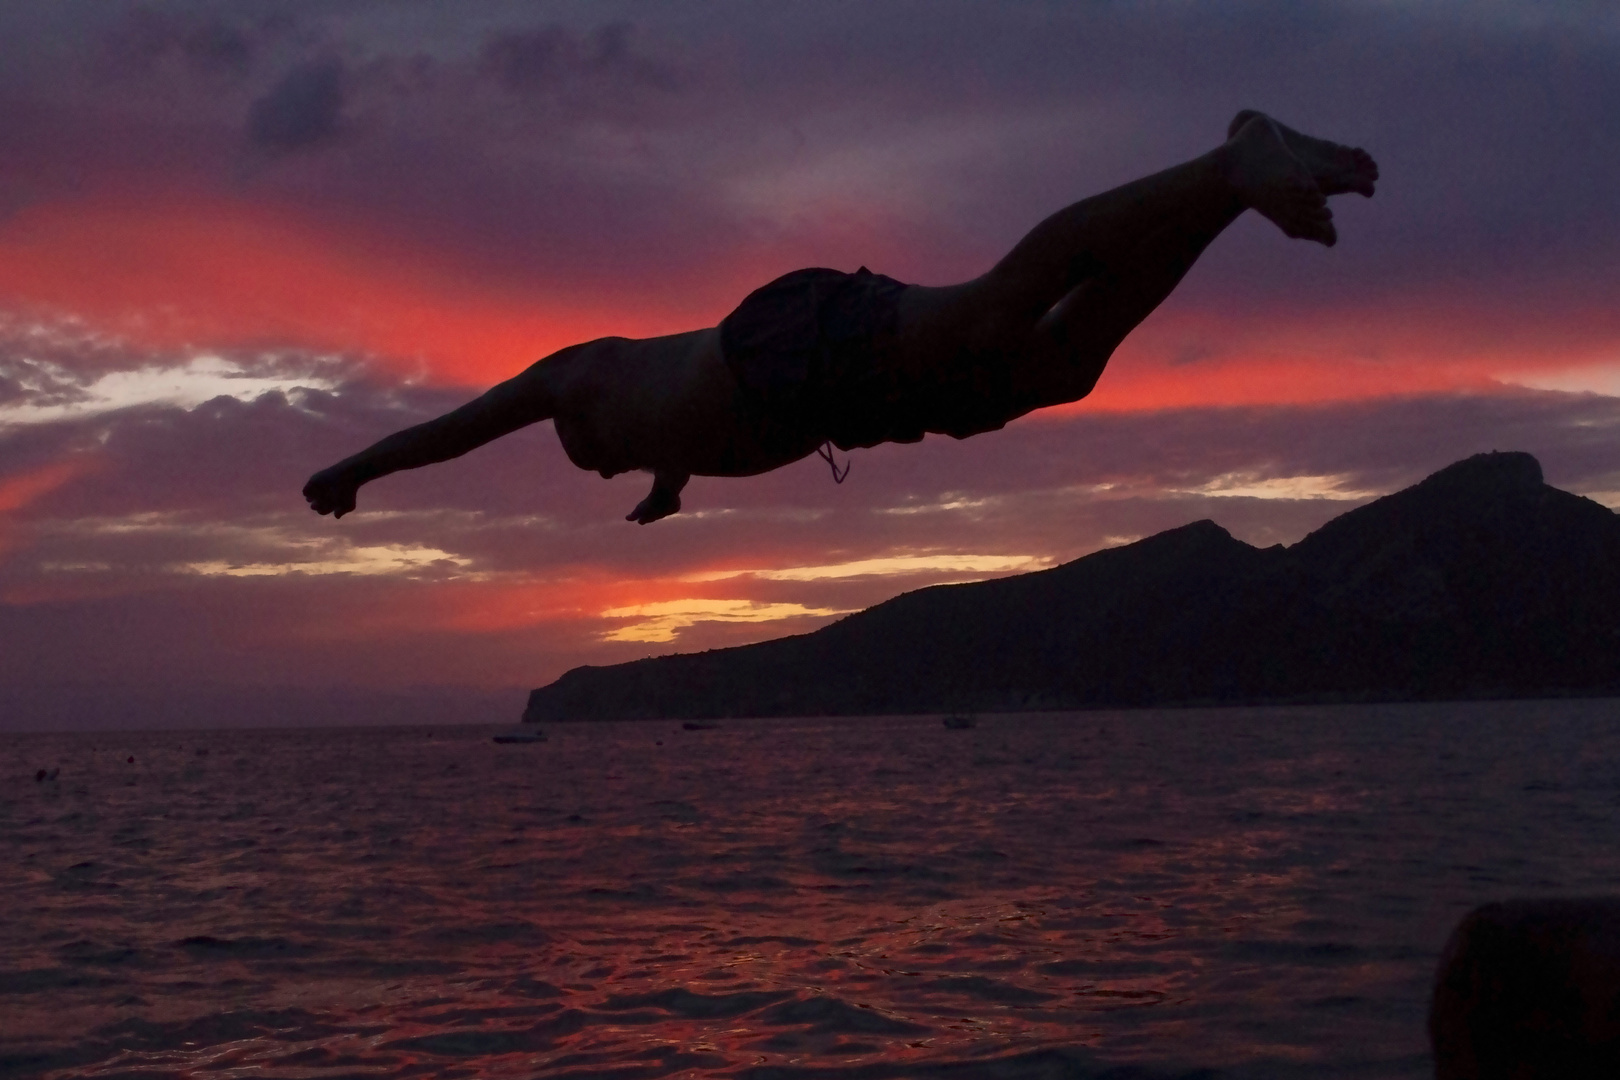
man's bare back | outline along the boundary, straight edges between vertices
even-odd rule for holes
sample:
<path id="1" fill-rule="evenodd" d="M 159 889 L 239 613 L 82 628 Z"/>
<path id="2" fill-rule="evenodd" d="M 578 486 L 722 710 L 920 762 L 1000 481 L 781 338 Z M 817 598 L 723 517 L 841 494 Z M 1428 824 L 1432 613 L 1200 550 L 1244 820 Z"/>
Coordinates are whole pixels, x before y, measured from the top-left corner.
<path id="1" fill-rule="evenodd" d="M 354 509 L 359 486 L 390 473 L 443 461 L 539 420 L 551 419 L 572 463 L 607 477 L 636 469 L 653 473 L 653 487 L 627 519 L 645 524 L 680 510 L 680 492 L 691 475 L 742 476 L 763 473 L 807 456 L 829 441 L 844 447 L 917 439 L 930 432 L 961 438 L 997 428 L 1037 408 L 1078 400 L 1090 392 L 1115 348 L 1172 291 L 1210 242 L 1246 209 L 1256 209 L 1291 237 L 1331 245 L 1337 241 L 1326 197 L 1350 192 L 1372 196 L 1379 172 L 1367 153 L 1303 135 L 1250 110 L 1236 116 L 1222 145 L 1197 159 L 1077 203 L 1045 219 L 983 276 L 951 287 L 927 287 L 825 271 L 801 271 L 755 293 L 723 326 L 649 339 L 605 338 L 560 350 L 449 414 L 397 433 L 311 477 L 303 493 L 314 511 L 339 517 Z M 745 355 L 734 339 L 729 354 L 721 333 L 738 325 L 766 344 Z M 771 312 L 779 309 L 797 322 L 772 339 Z"/>

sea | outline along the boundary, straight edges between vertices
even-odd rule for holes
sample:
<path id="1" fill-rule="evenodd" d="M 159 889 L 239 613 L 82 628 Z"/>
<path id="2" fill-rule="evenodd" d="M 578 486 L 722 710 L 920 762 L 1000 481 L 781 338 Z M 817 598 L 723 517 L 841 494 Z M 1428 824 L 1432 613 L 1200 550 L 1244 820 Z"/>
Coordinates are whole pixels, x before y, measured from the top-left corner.
<path id="1" fill-rule="evenodd" d="M 654 1077 L 819 1078 L 1418 1078 L 1431 1074 L 1424 1021 L 1437 955 L 1461 915 L 1493 899 L 1620 892 L 1620 701 L 1561 701 L 982 715 L 972 730 L 946 730 L 938 716 L 734 721 L 695 731 L 673 722 L 554 724 L 539 745 L 494 744 L 495 726 L 0 735 L 0 1076 L 66 1078 Z"/>

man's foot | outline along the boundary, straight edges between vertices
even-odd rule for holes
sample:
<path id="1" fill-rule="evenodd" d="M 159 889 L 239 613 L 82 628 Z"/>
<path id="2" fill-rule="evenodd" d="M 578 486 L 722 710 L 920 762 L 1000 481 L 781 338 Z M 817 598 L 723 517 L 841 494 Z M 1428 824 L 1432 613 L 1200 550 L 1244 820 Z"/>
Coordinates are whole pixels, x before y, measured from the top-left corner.
<path id="1" fill-rule="evenodd" d="M 1288 237 L 1313 240 L 1331 247 L 1338 237 L 1323 193 L 1306 165 L 1289 149 L 1276 123 L 1258 112 L 1242 124 L 1224 146 L 1227 179 L 1241 200 L 1277 225 Z"/>
<path id="2" fill-rule="evenodd" d="M 1305 165 L 1323 196 L 1329 196 L 1354 192 L 1369 198 L 1373 195 L 1379 172 L 1376 162 L 1366 151 L 1303 134 L 1267 116 L 1291 153 Z M 1234 137 L 1241 128 L 1251 120 L 1265 115 L 1255 110 L 1243 110 L 1238 113 L 1229 127 L 1228 138 Z"/>
<path id="3" fill-rule="evenodd" d="M 360 484 L 339 466 L 332 466 L 313 475 L 305 486 L 302 492 L 312 510 L 322 515 L 332 514 L 336 519 L 355 509 L 357 492 Z"/>
<path id="4" fill-rule="evenodd" d="M 689 479 L 685 474 L 656 474 L 651 492 L 626 516 L 626 520 L 644 525 L 676 513 L 681 509 L 680 492 Z"/>
<path id="5" fill-rule="evenodd" d="M 676 513 L 681 509 L 680 497 L 656 488 L 626 516 L 626 520 L 644 525 Z"/>

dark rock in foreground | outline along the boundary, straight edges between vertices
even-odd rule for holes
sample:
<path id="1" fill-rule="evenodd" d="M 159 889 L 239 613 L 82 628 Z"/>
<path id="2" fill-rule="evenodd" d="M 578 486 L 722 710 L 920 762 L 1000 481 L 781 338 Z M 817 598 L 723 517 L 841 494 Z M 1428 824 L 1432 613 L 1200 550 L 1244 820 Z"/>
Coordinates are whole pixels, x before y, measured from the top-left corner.
<path id="1" fill-rule="evenodd" d="M 1547 486 L 1533 456 L 1492 452 L 1461 461 L 1409 488 L 1342 515 L 1289 548 L 1256 549 L 1204 520 L 1038 573 L 910 592 L 812 633 L 748 646 L 573 670 L 529 696 L 527 721 L 957 712 L 1283 702 L 1405 700 L 1620 694 L 1620 517 L 1596 502 Z"/>
<path id="2" fill-rule="evenodd" d="M 1521 899 L 1487 905 L 1472 912 L 1456 928 L 1441 957 L 1428 1021 L 1438 1080 L 1611 1080 L 1620 1075 L 1620 897 Z"/>

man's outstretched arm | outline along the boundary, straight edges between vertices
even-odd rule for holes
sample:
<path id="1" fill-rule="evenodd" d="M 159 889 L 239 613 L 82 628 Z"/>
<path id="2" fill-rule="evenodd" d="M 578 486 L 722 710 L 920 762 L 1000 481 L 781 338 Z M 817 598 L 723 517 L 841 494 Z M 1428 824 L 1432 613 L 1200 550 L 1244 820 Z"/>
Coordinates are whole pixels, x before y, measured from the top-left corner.
<path id="1" fill-rule="evenodd" d="M 358 487 L 382 476 L 455 458 L 497 438 L 554 415 L 555 398 L 542 360 L 514 378 L 504 381 L 477 398 L 444 415 L 387 436 L 371 446 L 311 476 L 302 493 L 314 511 L 340 518 L 355 508 Z"/>

